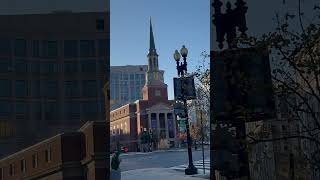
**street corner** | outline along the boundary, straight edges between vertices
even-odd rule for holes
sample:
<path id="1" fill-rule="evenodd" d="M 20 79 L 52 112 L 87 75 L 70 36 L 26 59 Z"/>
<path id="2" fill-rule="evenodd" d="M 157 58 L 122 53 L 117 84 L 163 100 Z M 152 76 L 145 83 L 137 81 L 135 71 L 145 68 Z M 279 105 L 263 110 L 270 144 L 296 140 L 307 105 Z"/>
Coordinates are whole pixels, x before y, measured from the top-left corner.
<path id="1" fill-rule="evenodd" d="M 127 171 L 121 173 L 122 179 L 125 180 L 139 180 L 144 179 L 163 180 L 199 180 L 203 179 L 203 176 L 190 176 L 186 175 L 183 173 L 167 168 L 150 168 L 146 169 L 143 169 Z"/>

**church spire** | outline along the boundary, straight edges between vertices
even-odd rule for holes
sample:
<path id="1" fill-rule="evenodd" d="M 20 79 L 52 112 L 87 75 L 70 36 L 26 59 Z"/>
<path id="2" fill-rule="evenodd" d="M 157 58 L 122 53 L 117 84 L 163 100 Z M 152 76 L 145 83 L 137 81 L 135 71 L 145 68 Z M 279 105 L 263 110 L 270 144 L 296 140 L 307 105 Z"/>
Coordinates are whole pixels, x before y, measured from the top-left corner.
<path id="1" fill-rule="evenodd" d="M 151 16 L 150 19 L 150 39 L 149 50 L 149 54 L 153 52 L 157 53 L 156 52 L 155 45 L 153 33 L 152 27 Z"/>

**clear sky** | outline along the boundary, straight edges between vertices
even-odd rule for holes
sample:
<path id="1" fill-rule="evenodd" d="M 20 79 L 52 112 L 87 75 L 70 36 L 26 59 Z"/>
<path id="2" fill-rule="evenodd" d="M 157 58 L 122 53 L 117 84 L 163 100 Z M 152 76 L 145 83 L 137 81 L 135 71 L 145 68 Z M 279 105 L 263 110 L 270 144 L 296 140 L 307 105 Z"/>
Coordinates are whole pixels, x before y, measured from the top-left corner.
<path id="1" fill-rule="evenodd" d="M 154 36 L 156 48 L 159 55 L 159 68 L 165 71 L 164 77 L 165 82 L 168 86 L 168 91 L 169 99 L 173 99 L 173 78 L 177 74 L 175 62 L 173 58 L 173 54 L 176 49 L 180 50 L 183 44 L 189 49 L 188 68 L 192 69 L 201 58 L 201 52 L 206 51 L 209 53 L 210 47 L 210 1 L 206 0 L 191 0 L 111 0 L 110 4 L 111 14 L 110 39 L 111 47 L 110 65 L 134 65 L 147 64 L 147 55 L 149 47 L 149 19 L 152 18 Z"/>

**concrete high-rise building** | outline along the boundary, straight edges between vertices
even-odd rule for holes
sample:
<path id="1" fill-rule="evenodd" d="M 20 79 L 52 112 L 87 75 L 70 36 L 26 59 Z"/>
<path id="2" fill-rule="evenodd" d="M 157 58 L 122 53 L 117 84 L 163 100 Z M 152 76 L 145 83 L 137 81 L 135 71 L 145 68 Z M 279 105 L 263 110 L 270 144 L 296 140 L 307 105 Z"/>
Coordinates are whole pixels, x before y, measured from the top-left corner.
<path id="1" fill-rule="evenodd" d="M 1 29 L 0 34 L 0 157 L 10 154 L 39 141 L 58 133 L 77 129 L 87 121 L 105 120 L 104 95 L 102 90 L 107 78 L 109 67 L 109 12 L 83 12 L 79 13 L 63 11 L 44 14 L 12 15 L 0 15 L 0 22 Z"/>
<path id="2" fill-rule="evenodd" d="M 146 65 L 129 65 L 125 66 L 111 66 L 110 69 L 110 78 L 111 110 L 113 110 L 122 106 L 128 103 L 131 103 L 139 99 L 142 99 L 142 89 L 145 83 L 145 77 L 148 66 Z"/>

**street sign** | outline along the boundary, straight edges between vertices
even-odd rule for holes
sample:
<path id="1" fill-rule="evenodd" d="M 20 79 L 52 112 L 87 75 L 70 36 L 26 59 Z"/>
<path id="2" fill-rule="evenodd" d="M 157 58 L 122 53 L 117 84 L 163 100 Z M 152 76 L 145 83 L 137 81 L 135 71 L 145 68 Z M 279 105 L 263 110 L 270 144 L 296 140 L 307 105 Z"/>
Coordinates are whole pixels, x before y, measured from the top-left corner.
<path id="1" fill-rule="evenodd" d="M 182 132 L 186 132 L 186 128 L 184 127 L 179 127 L 179 131 Z"/>
<path id="2" fill-rule="evenodd" d="M 211 105 L 214 111 L 213 114 L 218 115 L 224 113 L 235 113 L 237 109 L 243 108 L 242 112 L 247 112 L 248 116 L 246 117 L 246 121 L 258 121 L 262 119 L 269 119 L 270 117 L 274 117 L 275 107 L 273 96 L 272 82 L 270 68 L 268 49 L 250 48 L 245 49 L 227 50 L 219 52 L 213 52 L 211 58 L 212 58 L 211 69 L 215 69 L 211 73 L 213 89 L 216 90 L 210 94 L 214 100 Z"/>
<path id="3" fill-rule="evenodd" d="M 193 76 L 190 76 L 188 77 L 174 78 L 174 95 L 176 100 L 183 100 L 185 97 L 187 100 L 196 99 L 196 92 L 194 83 L 194 79 Z"/>
<path id="4" fill-rule="evenodd" d="M 178 123 L 180 133 L 181 132 L 185 132 L 186 130 L 186 121 L 185 120 L 187 119 L 184 118 L 177 121 Z"/>
<path id="5" fill-rule="evenodd" d="M 185 120 L 179 120 L 178 122 L 179 126 L 186 126 L 186 124 Z"/>
<path id="6" fill-rule="evenodd" d="M 185 117 L 186 114 L 184 109 L 174 109 L 174 113 L 178 115 L 180 117 Z"/>

